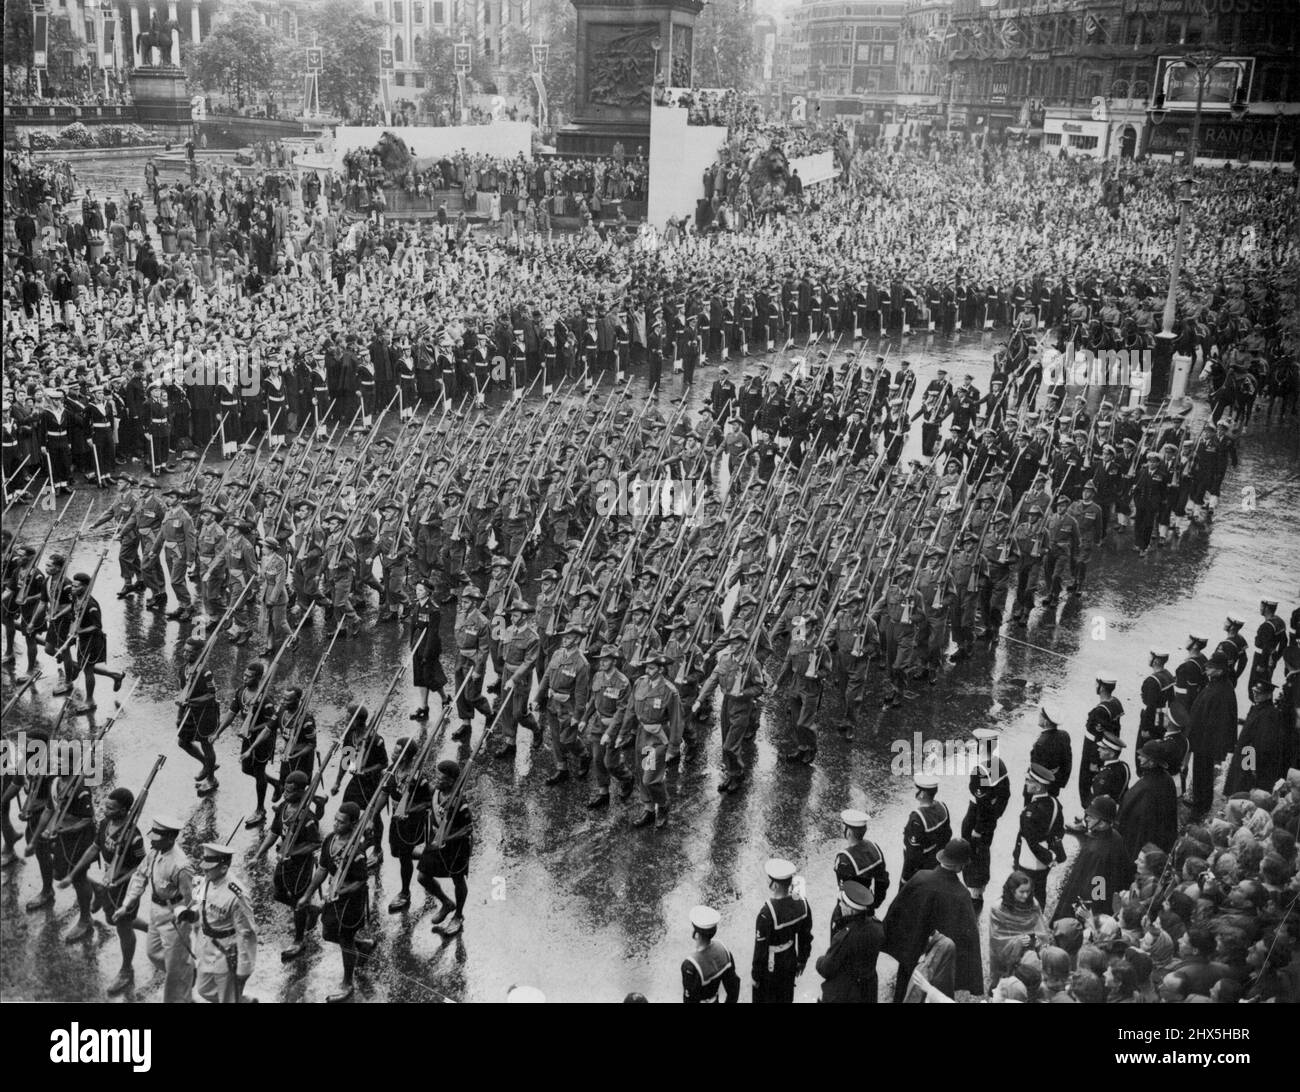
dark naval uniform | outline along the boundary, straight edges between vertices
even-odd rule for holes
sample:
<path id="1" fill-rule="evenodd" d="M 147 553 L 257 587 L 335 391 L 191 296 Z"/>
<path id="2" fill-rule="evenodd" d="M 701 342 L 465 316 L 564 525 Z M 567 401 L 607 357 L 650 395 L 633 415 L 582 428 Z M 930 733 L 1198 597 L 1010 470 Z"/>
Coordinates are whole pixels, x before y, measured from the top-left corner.
<path id="1" fill-rule="evenodd" d="M 810 955 L 813 935 L 811 909 L 805 900 L 791 896 L 768 899 L 758 914 L 752 970 L 754 1003 L 793 1003 L 795 979 L 802 973 Z"/>

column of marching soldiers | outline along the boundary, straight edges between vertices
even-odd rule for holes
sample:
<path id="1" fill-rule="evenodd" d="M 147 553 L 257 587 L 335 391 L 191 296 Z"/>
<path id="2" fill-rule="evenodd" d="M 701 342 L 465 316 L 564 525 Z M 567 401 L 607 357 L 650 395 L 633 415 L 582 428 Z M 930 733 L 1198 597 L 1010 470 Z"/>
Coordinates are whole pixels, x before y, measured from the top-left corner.
<path id="1" fill-rule="evenodd" d="M 445 401 L 419 420 L 407 404 L 393 429 L 387 409 L 351 430 L 320 428 L 270 452 L 248 445 L 222 470 L 201 459 L 170 489 L 124 477 L 111 508 L 85 517 L 67 548 L 52 550 L 66 507 L 37 546 L 5 531 L 5 663 L 25 638 L 28 673 L 5 709 L 8 714 L 40 677 L 39 646 L 61 665 L 55 725 L 27 735 L 48 740 L 73 718 L 87 715 L 96 742 L 121 718 L 126 700 L 97 728 L 94 680 L 112 673 L 95 586 L 109 551 L 86 574 L 67 571 L 80 539 L 107 526 L 117 542 L 121 600 L 147 595 L 146 608 L 188 625 L 176 703 L 179 747 L 198 762 L 197 794 L 217 791 L 218 743 L 230 733 L 255 794 L 247 828 L 266 827 L 257 854 L 278 848 L 274 896 L 292 911 L 295 942 L 281 956 L 297 960 L 315 923 L 342 951 L 346 1000 L 359 956 L 367 955 L 368 877 L 382 854 L 383 808 L 403 884 L 389 911 L 406 911 L 415 874 L 437 908 L 433 928 L 449 936 L 462 929 L 473 820 L 467 789 L 484 758 L 511 759 L 520 725 L 554 757 L 547 785 L 589 780 L 591 809 L 638 796 L 632 826 L 661 828 L 669 821 L 668 771 L 703 750 L 717 692 L 725 795 L 743 790 L 765 699 L 789 708 L 789 763 L 814 765 L 828 714 L 843 741 L 938 677 L 945 656 L 956 663 L 999 641 L 1008 596 L 1012 629 L 1026 627 L 1040 586 L 1048 612 L 1081 598 L 1096 551 L 1133 531 L 1138 552 L 1211 521 L 1236 439 L 1230 421 L 1190 426 L 1186 412 L 1064 409 L 1061 387 L 1034 413 L 1035 391 L 1013 391 L 999 375 L 987 397 L 940 374 L 923 394 L 923 459 L 898 466 L 916 376 L 851 352 L 838 374 L 828 358 L 748 399 L 722 373 L 696 423 L 683 396 L 664 408 L 623 385 L 561 384 L 539 402 L 518 397 L 495 415 Z M 114 789 L 98 826 L 84 777 L 9 778 L 5 791 L 5 863 L 18 840 L 7 815 L 15 797 L 43 885 L 30 910 L 51 904 L 56 886 L 76 889 L 81 918 L 69 941 L 93 935 L 91 912 L 101 908 L 117 929 L 124 961 L 110 994 L 132 990 L 137 908 L 148 891 L 148 955 L 166 974 L 165 999 L 188 1000 L 196 962 L 201 996 L 236 1001 L 256 958 L 255 924 L 243 891 L 229 876 L 230 844 L 204 844 L 201 883 L 177 843 L 181 821 L 156 816 L 147 852 L 137 827 L 162 754 L 141 790 Z M 370 590 L 379 593 L 378 624 L 406 620 L 409 656 L 394 672 L 378 708 L 350 704 L 340 738 L 319 755 L 312 694 L 337 642 L 359 639 Z M 774 897 L 760 916 L 755 991 L 784 998 L 808 957 L 788 862 L 770 863 Z M 1153 657 L 1154 686 L 1142 688 L 1147 762 L 1179 770 L 1178 722 L 1163 713 L 1177 689 L 1187 697 L 1205 681 L 1204 638 L 1194 638 L 1176 677 Z M 848 812 L 841 918 L 880 904 L 889 883 L 879 848 L 864 840 L 865 815 Z M 904 879 L 939 861 L 952 830 L 932 779 L 918 778 L 918 807 L 906 824 Z M 1028 802 L 1016 856 L 1049 866 L 1062 815 Z M 249 662 L 223 706 L 209 661 L 219 639 L 243 646 L 257 635 L 263 658 Z M 686 996 L 716 998 L 726 975 L 712 937 L 717 913 L 700 907 L 692 919 L 707 951 Z M 387 746 L 380 730 L 408 669 L 417 690 L 416 733 Z M 1256 676 L 1268 685 L 1288 638 L 1271 602 L 1256 640 Z M 327 635 L 304 686 L 283 679 L 320 607 Z M 1089 747 L 1118 758 L 1118 709 L 1103 702 L 1089 719 Z M 805 392 L 835 426 L 791 431 L 787 417 Z M 442 607 L 455 602 L 452 679 L 442 667 Z M 321 836 L 324 800 L 348 783 L 330 833 Z M 1068 762 L 1034 763 L 1032 777 L 1068 779 Z M 461 760 L 428 765 L 448 738 L 462 742 Z M 984 812 L 980 792 L 964 827 L 997 821 Z M 975 843 L 985 876 L 991 828 Z M 938 428 L 951 415 L 956 426 L 941 445 Z"/>

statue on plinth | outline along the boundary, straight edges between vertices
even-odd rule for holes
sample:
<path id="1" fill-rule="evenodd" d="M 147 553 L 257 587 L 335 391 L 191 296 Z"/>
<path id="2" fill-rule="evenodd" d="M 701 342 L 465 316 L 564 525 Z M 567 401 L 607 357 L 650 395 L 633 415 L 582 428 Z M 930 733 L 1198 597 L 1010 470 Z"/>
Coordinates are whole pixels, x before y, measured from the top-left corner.
<path id="1" fill-rule="evenodd" d="M 146 66 L 157 67 L 172 66 L 173 32 L 179 32 L 179 23 L 174 20 L 164 20 L 156 10 L 152 15 L 149 29 L 140 32 L 136 39 L 136 46 Z M 152 62 L 154 48 L 158 50 L 161 62 L 156 66 Z"/>

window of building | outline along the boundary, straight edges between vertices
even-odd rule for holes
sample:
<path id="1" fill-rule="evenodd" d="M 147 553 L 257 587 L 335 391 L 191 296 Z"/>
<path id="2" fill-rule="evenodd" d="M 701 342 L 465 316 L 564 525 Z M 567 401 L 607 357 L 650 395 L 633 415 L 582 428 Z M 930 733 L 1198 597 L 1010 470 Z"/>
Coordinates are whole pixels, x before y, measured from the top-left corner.
<path id="1" fill-rule="evenodd" d="M 393 21 L 400 23 L 404 21 L 404 8 L 402 0 L 393 0 L 392 8 L 393 12 Z"/>
<path id="2" fill-rule="evenodd" d="M 398 63 L 403 63 L 405 60 L 405 55 L 403 39 L 400 35 L 395 35 L 393 42 L 394 60 Z"/>
<path id="3" fill-rule="evenodd" d="M 414 77 L 415 87 L 423 89 L 426 85 L 426 79 L 425 75 L 421 73 L 417 73 Z"/>
<path id="4" fill-rule="evenodd" d="M 445 12 L 445 0 L 434 0 L 432 7 L 432 17 L 434 22 L 439 25 L 443 25 L 446 23 Z"/>
<path id="5" fill-rule="evenodd" d="M 483 8 L 483 21 L 484 25 L 489 25 L 491 22 L 491 5 L 485 4 Z"/>
<path id="6" fill-rule="evenodd" d="M 895 63 L 896 47 L 891 44 L 883 46 L 883 57 L 886 64 Z"/>
<path id="7" fill-rule="evenodd" d="M 375 0 L 374 5 L 374 11 L 376 16 L 382 19 L 384 17 L 385 13 L 383 0 Z"/>
<path id="8" fill-rule="evenodd" d="M 1070 147 L 1076 148 L 1082 150 L 1093 150 L 1097 148 L 1099 144 L 1099 138 L 1094 135 L 1087 135 L 1073 134 L 1070 138 Z"/>
<path id="9" fill-rule="evenodd" d="M 396 86 L 401 87 L 405 87 L 405 74 L 401 72 L 397 72 L 394 77 Z"/>
<path id="10" fill-rule="evenodd" d="M 423 24 L 425 10 L 424 3 L 420 0 L 416 0 L 412 4 L 412 10 L 413 22 L 417 24 Z"/>
<path id="11" fill-rule="evenodd" d="M 420 35 L 416 35 L 413 40 L 412 47 L 412 52 L 411 56 L 413 61 L 417 61 L 421 58 L 423 51 L 423 40 Z"/>
<path id="12" fill-rule="evenodd" d="M 1062 133 L 1044 133 L 1043 142 L 1045 146 L 1059 147 L 1062 142 Z"/>

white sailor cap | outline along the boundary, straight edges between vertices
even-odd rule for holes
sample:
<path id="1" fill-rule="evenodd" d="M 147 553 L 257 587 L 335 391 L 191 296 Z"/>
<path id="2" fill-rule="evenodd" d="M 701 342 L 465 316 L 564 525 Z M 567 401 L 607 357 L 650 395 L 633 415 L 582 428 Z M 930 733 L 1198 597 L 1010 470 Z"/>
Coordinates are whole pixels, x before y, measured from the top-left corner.
<path id="1" fill-rule="evenodd" d="M 1117 684 L 1117 678 L 1112 675 L 1105 674 L 1096 676 L 1096 682 L 1101 685 L 1110 688 L 1114 688 Z"/>
<path id="2" fill-rule="evenodd" d="M 1061 722 L 1059 717 L 1056 713 L 1054 709 L 1045 704 L 1040 707 L 1040 712 L 1043 717 L 1054 726 L 1059 726 Z"/>
<path id="3" fill-rule="evenodd" d="M 925 790 L 936 790 L 939 785 L 938 778 L 933 775 L 921 773 L 914 776 L 914 784 L 918 789 Z"/>
<path id="4" fill-rule="evenodd" d="M 1002 733 L 998 728 L 981 726 L 972 730 L 972 736 L 978 741 L 987 741 L 1000 738 Z"/>
<path id="5" fill-rule="evenodd" d="M 770 879 L 780 882 L 792 880 L 796 873 L 796 866 L 788 860 L 777 858 L 767 860 L 765 867 L 766 873 Z"/>
<path id="6" fill-rule="evenodd" d="M 869 820 L 869 816 L 861 809 L 844 809 L 839 815 L 844 826 L 857 829 L 864 829 L 868 826 Z"/>
<path id="7" fill-rule="evenodd" d="M 1153 648 L 1149 650 L 1149 654 L 1152 659 L 1157 659 L 1163 661 L 1167 661 L 1170 655 L 1169 650 Z"/>
<path id="8" fill-rule="evenodd" d="M 697 905 L 690 912 L 689 918 L 693 927 L 702 930 L 712 930 L 717 928 L 721 920 L 721 915 L 716 909 L 703 905 Z"/>
<path id="9" fill-rule="evenodd" d="M 536 1004 L 545 1003 L 546 999 L 543 991 L 535 987 L 515 985 L 509 991 L 506 998 L 506 1004 Z"/>

